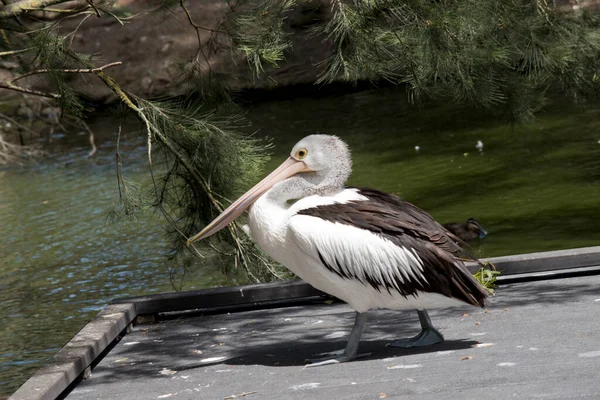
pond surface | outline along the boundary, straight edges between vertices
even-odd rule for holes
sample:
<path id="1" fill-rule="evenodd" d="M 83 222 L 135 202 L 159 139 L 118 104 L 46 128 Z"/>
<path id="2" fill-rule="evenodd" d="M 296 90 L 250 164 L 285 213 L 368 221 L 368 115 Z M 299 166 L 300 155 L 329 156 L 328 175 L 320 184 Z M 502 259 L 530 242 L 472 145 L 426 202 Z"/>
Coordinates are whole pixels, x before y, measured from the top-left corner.
<path id="1" fill-rule="evenodd" d="M 574 108 L 555 105 L 530 124 L 512 125 L 497 120 L 479 111 L 448 106 L 421 110 L 405 106 L 405 95 L 397 90 L 384 89 L 319 100 L 298 99 L 261 104 L 250 109 L 249 117 L 262 132 L 273 137 L 276 149 L 270 169 L 282 162 L 298 139 L 308 134 L 319 132 L 338 135 L 348 142 L 353 153 L 354 168 L 349 185 L 371 187 L 396 194 L 426 210 L 441 222 L 462 222 L 471 217 L 476 217 L 490 234 L 485 239 L 472 245 L 478 256 L 493 256 L 600 245 L 600 105 Z M 481 151 L 477 148 L 478 140 L 483 146 Z"/>
<path id="2" fill-rule="evenodd" d="M 457 222 L 476 216 L 490 234 L 472 247 L 479 257 L 598 245 L 600 241 L 600 107 L 554 108 L 529 125 L 511 127 L 475 111 L 445 107 L 423 110 L 405 107 L 405 93 L 388 89 L 318 99 L 283 100 L 248 106 L 248 115 L 259 134 L 271 136 L 276 146 L 271 168 L 282 162 L 294 143 L 305 135 L 318 132 L 338 135 L 348 141 L 353 151 L 354 172 L 349 184 L 372 187 L 395 193 L 429 211 L 442 222 Z M 50 148 L 52 156 L 34 165 L 0 169 L 0 320 L 4 321 L 0 335 L 0 395 L 11 393 L 113 298 L 173 290 L 165 260 L 166 251 L 165 224 L 160 215 L 151 215 L 135 221 L 107 222 L 107 213 L 117 195 L 115 164 L 116 127 L 106 119 L 93 126 L 97 133 L 98 155 L 92 160 L 85 158 L 89 150 L 87 134 L 65 137 L 56 133 Z M 121 145 L 126 176 L 133 179 L 147 179 L 145 139 L 130 135 L 123 138 Z M 215 282 L 206 276 L 187 276 L 182 289 L 205 287 Z M 482 151 L 476 148 L 477 141 L 484 143 Z"/>

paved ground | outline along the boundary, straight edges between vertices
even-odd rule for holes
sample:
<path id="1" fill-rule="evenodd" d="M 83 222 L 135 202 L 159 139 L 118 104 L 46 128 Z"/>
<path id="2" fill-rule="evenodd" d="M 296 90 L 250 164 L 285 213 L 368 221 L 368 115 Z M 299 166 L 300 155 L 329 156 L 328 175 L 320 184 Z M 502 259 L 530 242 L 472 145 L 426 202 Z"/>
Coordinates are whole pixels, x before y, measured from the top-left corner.
<path id="1" fill-rule="evenodd" d="M 94 370 L 91 378 L 83 382 L 68 396 L 67 400 L 84 399 L 371 399 L 387 398 L 402 399 L 600 399 L 600 275 L 502 286 L 487 312 L 473 308 L 436 310 L 430 313 L 434 324 L 443 331 L 447 342 L 426 348 L 406 350 L 384 347 L 393 339 L 409 336 L 419 331 L 416 312 L 375 311 L 370 314 L 370 322 L 361 343 L 360 351 L 373 353 L 368 357 L 351 363 L 305 369 L 303 360 L 319 353 L 342 348 L 352 325 L 353 313 L 346 305 L 318 305 L 179 319 L 152 325 L 140 325 L 124 338 Z"/>

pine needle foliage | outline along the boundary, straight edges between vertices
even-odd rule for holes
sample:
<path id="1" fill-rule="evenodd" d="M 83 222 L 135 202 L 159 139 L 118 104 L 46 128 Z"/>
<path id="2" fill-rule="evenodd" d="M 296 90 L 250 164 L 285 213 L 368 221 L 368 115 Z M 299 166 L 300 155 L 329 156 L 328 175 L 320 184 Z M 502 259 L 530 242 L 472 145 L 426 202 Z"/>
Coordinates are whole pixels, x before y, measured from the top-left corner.
<path id="1" fill-rule="evenodd" d="M 423 98 L 456 102 L 496 109 L 503 104 L 516 119 L 528 119 L 545 104 L 547 89 L 560 90 L 576 100 L 583 100 L 598 93 L 598 58 L 600 47 L 596 17 L 585 12 L 567 13 L 557 11 L 552 2 L 525 0 L 500 1 L 490 0 L 445 0 L 433 1 L 411 0 L 384 0 L 354 1 L 332 0 L 332 18 L 326 23 L 313 29 L 313 34 L 323 34 L 335 44 L 333 54 L 322 63 L 323 70 L 318 82 L 325 83 L 341 79 L 349 82 L 386 80 L 407 85 L 413 102 Z"/>
<path id="2" fill-rule="evenodd" d="M 228 30 L 231 36 L 233 48 L 243 53 L 251 69 L 258 75 L 264 71 L 264 63 L 276 67 L 284 58 L 284 52 L 291 48 L 292 43 L 289 38 L 289 34 L 284 31 L 284 24 L 285 12 L 295 5 L 294 0 L 263 0 L 255 4 L 251 4 L 249 11 L 238 14 L 232 16 L 231 26 Z"/>
<path id="3" fill-rule="evenodd" d="M 73 74 L 69 74 L 64 70 L 86 68 L 90 60 L 71 50 L 67 38 L 63 35 L 59 34 L 57 26 L 52 24 L 21 34 L 13 34 L 9 31 L 3 31 L 4 40 L 0 41 L 0 49 L 10 50 L 28 47 L 29 51 L 15 58 L 19 66 L 17 72 L 21 77 L 18 83 L 29 80 L 33 82 L 44 82 L 48 88 L 48 93 L 52 94 L 54 103 L 61 108 L 62 112 L 75 116 L 80 117 L 84 107 L 77 92 L 72 85 Z M 45 72 L 41 73 L 35 72 L 40 70 Z"/>
<path id="4" fill-rule="evenodd" d="M 123 218 L 132 219 L 142 218 L 146 213 L 152 209 L 153 204 L 145 188 L 140 183 L 132 181 L 123 175 L 119 169 L 118 178 L 118 184 L 119 198 L 114 203 L 111 208 L 107 210 L 107 220 L 113 223 L 120 222 Z"/>
<path id="5" fill-rule="evenodd" d="M 232 198 L 252 185 L 260 174 L 269 158 L 269 143 L 237 133 L 239 129 L 247 124 L 239 110 L 231 103 L 216 107 L 191 101 L 154 102 L 138 99 L 138 103 L 154 132 L 160 132 L 162 145 L 156 147 L 153 157 L 153 179 L 152 192 L 155 207 L 161 211 L 170 223 L 169 235 L 172 239 L 172 251 L 169 257 L 182 266 L 188 265 L 184 258 L 194 255 L 204 259 L 203 266 L 219 265 L 224 276 L 244 276 L 248 280 L 256 282 L 266 281 L 283 275 L 272 262 L 260 251 L 236 224 L 221 231 L 209 240 L 194 244 L 190 252 L 186 252 L 185 239 L 198 232 L 206 222 L 212 220 L 222 211 Z"/>
<path id="6" fill-rule="evenodd" d="M 187 270 L 200 258 L 199 266 L 207 273 L 219 266 L 222 275 L 245 281 L 261 282 L 283 277 L 285 273 L 257 248 L 239 226 L 235 224 L 223 230 L 209 240 L 194 244 L 192 248 L 185 247 L 186 239 L 196 233 L 221 212 L 234 196 L 245 190 L 256 181 L 269 157 L 269 143 L 237 132 L 248 124 L 231 99 L 224 83 L 213 74 L 204 48 L 198 47 L 195 57 L 183 65 L 181 79 L 195 86 L 197 91 L 184 100 L 160 101 L 145 100 L 125 91 L 87 56 L 76 53 L 71 47 L 75 32 L 60 33 L 60 18 L 55 22 L 34 24 L 0 20 L 0 50 L 26 49 L 12 57 L 19 61 L 18 90 L 50 98 L 65 112 L 83 118 L 83 106 L 71 78 L 82 71 L 104 82 L 117 96 L 127 113 L 135 115 L 142 124 L 142 132 L 147 135 L 151 185 L 133 182 L 123 175 L 120 153 L 117 149 L 117 176 L 119 197 L 108 214 L 108 219 L 139 218 L 149 210 L 159 210 L 169 223 L 168 234 L 173 241 L 169 255 L 175 265 Z M 260 4 L 262 24 L 270 29 L 254 31 L 256 37 L 252 44 L 260 48 L 253 53 L 253 64 L 274 63 L 283 58 L 282 53 L 289 44 L 281 30 L 282 24 L 269 25 L 290 5 L 289 1 Z M 97 1 L 79 10 L 82 24 L 88 16 L 110 17 L 122 22 L 106 3 Z M 160 10 L 174 12 L 181 2 L 165 1 Z M 215 38 L 211 37 L 210 46 L 216 47 Z M 16 26 L 16 31 L 6 29 L 7 24 L 11 27 Z M 242 25 L 252 20 L 241 18 Z M 191 18 L 188 23 L 199 29 L 194 23 Z M 198 40 L 199 46 L 207 44 Z"/>
<path id="7" fill-rule="evenodd" d="M 64 36 L 60 35 L 53 29 L 49 27 L 29 34 L 30 38 L 30 42 L 36 50 L 33 60 L 26 64 L 27 68 L 26 72 L 42 69 L 49 70 L 45 75 L 52 88 L 59 96 L 56 100 L 57 105 L 64 112 L 80 117 L 84 108 L 81 102 L 78 94 L 73 88 L 71 84 L 71 77 L 62 70 L 73 68 L 85 68 L 86 65 L 81 56 L 70 49 L 66 42 L 67 40 Z"/>

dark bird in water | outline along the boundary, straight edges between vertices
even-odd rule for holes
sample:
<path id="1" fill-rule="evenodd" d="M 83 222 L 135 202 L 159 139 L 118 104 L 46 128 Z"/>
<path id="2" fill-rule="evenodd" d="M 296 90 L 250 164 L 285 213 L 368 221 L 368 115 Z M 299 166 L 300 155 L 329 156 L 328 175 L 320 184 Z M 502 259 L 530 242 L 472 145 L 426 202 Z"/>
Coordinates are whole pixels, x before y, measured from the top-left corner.
<path id="1" fill-rule="evenodd" d="M 426 310 L 430 308 L 469 305 L 483 307 L 488 293 L 474 278 L 458 255 L 461 251 L 457 238 L 445 229 L 426 212 L 395 196 L 372 189 L 345 187 L 345 183 L 351 172 L 351 156 L 347 145 L 336 136 L 312 135 L 303 139 L 294 146 L 288 159 L 278 168 L 237 200 L 201 232 L 188 240 L 188 245 L 193 241 L 207 238 L 225 227 L 249 208 L 249 233 L 253 240 L 272 257 L 311 285 L 348 303 L 356 312 L 355 323 L 344 351 L 334 356 L 312 361 L 314 366 L 332 364 L 356 359 L 361 336 L 366 325 L 367 311 L 380 308 L 399 310 L 414 309 L 418 311 L 422 332 L 414 338 L 393 342 L 390 346 L 403 347 L 430 345 L 444 340 L 442 334 L 433 327 Z"/>
<path id="2" fill-rule="evenodd" d="M 485 237 L 487 233 L 480 223 L 476 218 L 471 217 L 464 223 L 447 223 L 443 225 L 446 229 L 456 236 L 462 240 L 466 242 L 474 240 L 478 238 L 481 239 Z"/>

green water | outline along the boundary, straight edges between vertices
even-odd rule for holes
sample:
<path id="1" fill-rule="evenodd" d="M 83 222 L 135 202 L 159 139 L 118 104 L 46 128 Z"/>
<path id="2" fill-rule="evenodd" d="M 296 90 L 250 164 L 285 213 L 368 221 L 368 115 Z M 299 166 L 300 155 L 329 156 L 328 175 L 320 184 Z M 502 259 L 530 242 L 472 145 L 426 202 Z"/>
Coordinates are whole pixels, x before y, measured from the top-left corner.
<path id="1" fill-rule="evenodd" d="M 403 93 L 389 89 L 377 91 L 317 100 L 291 100 L 261 105 L 251 110 L 250 116 L 254 124 L 273 137 L 277 149 L 270 168 L 281 162 L 298 139 L 310 133 L 325 133 L 338 135 L 348 142 L 353 152 L 354 167 L 349 185 L 372 187 L 396 194 L 428 211 L 441 222 L 461 222 L 470 217 L 477 217 L 489 234 L 485 239 L 472 245 L 476 254 L 484 257 L 600 245 L 600 105 L 574 108 L 555 105 L 530 124 L 512 126 L 505 121 L 492 118 L 479 111 L 464 110 L 449 106 L 423 110 L 406 107 Z M 483 141 L 483 152 L 476 148 L 477 141 Z"/>
<path id="2" fill-rule="evenodd" d="M 115 137 L 105 124 L 96 125 L 98 154 L 94 160 L 85 159 L 89 149 L 87 134 L 68 138 L 56 133 L 50 147 L 51 156 L 37 164 L 0 170 L 0 318 L 2 325 L 0 332 L 0 396 L 13 392 L 46 360 L 54 354 L 113 298 L 173 290 L 165 262 L 167 247 L 163 235 L 165 228 L 162 218 L 156 214 L 140 220 L 109 223 L 107 213 L 117 196 L 115 160 Z M 125 175 L 131 179 L 146 179 L 145 140 L 128 137 L 121 145 Z M 209 286 L 210 279 L 197 275 L 189 279 L 186 288 Z"/>
<path id="3" fill-rule="evenodd" d="M 326 98 L 286 100 L 247 106 L 253 129 L 271 137 L 276 146 L 271 168 L 282 162 L 297 139 L 315 132 L 334 134 L 346 139 L 353 150 L 354 170 L 350 183 L 396 193 L 433 214 L 442 222 L 462 221 L 477 216 L 490 235 L 472 247 L 479 257 L 598 245 L 600 241 L 600 214 L 598 210 L 600 183 L 600 105 L 583 108 L 554 107 L 531 124 L 511 127 L 478 111 L 457 109 L 449 106 L 420 111 L 406 106 L 403 92 L 387 89 Z M 107 120 L 95 124 L 99 149 L 95 160 L 87 160 L 87 135 L 68 137 L 56 134 L 50 147 L 53 156 L 35 165 L 0 169 L 0 320 L 4 321 L 0 333 L 0 395 L 11 393 L 48 358 L 62 346 L 112 298 L 173 290 L 164 260 L 166 245 L 163 235 L 165 226 L 159 215 L 132 222 L 108 224 L 105 215 L 117 193 L 114 159 L 115 141 L 114 126 Z M 144 138 L 126 137 L 122 143 L 126 176 L 133 179 L 147 177 Z M 188 275 L 183 290 L 211 285 L 208 277 Z M 474 147 L 479 139 L 484 145 L 482 153 Z"/>

